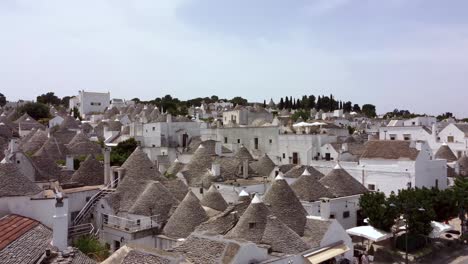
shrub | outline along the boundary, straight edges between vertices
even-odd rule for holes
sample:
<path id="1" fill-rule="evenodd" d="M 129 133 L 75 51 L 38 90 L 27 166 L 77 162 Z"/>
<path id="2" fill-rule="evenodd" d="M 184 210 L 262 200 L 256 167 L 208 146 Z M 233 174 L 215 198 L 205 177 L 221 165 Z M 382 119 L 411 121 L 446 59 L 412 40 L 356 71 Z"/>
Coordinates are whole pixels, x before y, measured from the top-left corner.
<path id="1" fill-rule="evenodd" d="M 104 260 L 110 255 L 108 250 L 105 246 L 101 244 L 99 240 L 91 236 L 84 236 L 76 240 L 74 244 L 75 247 L 88 256 L 99 262 Z"/>

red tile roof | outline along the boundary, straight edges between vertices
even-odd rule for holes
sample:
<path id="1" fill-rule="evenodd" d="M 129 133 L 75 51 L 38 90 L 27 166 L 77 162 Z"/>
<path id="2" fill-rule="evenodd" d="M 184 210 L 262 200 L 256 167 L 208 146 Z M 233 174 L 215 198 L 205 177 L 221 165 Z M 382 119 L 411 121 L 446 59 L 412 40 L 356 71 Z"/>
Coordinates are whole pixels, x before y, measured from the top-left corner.
<path id="1" fill-rule="evenodd" d="M 29 218 L 17 215 L 8 215 L 0 219 L 0 250 L 1 250 L 30 230 L 40 224 L 38 222 Z"/>

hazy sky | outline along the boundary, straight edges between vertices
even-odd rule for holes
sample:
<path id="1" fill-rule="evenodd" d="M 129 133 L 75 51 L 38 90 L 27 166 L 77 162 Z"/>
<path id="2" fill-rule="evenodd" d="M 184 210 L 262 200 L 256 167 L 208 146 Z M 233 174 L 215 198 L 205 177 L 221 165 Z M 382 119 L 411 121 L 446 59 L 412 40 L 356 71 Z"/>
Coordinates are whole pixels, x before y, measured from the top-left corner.
<path id="1" fill-rule="evenodd" d="M 85 0 L 74 1 L 53 0 L 0 0 L 0 91 L 10 99 L 32 99 L 39 94 L 52 91 L 61 96 L 76 94 L 78 90 L 111 91 L 111 97 L 150 99 L 168 94 L 184 99 L 215 94 L 224 97 L 243 96 L 255 102 L 272 97 L 276 100 L 283 95 L 328 94 L 357 103 L 375 103 L 380 113 L 396 108 L 436 114 L 446 110 L 468 118 L 468 1 L 464 0 L 276 0 Z"/>

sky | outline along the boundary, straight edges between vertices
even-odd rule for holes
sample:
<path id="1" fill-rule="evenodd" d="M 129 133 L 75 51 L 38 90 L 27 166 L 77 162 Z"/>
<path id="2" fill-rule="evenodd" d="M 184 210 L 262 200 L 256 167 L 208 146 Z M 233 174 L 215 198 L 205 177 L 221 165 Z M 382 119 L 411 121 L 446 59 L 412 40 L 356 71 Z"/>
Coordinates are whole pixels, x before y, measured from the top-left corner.
<path id="1" fill-rule="evenodd" d="M 398 108 L 420 113 L 437 114 L 448 111 L 459 117 L 468 117 L 468 15 L 468 0 L 296 0 L 292 1 L 276 0 L 86 0 L 74 1 L 52 0 L 0 0 L 0 90 L 9 100 L 32 99 L 43 93 L 54 91 L 59 97 L 77 94 L 77 90 L 111 92 L 111 97 L 130 99 L 136 97 L 148 100 L 168 94 L 183 99 L 216 95 L 225 98 L 241 96 L 253 101 L 278 100 L 281 96 L 324 95 L 333 94 L 336 98 L 361 104 L 368 103 L 376 104 L 379 114 Z"/>

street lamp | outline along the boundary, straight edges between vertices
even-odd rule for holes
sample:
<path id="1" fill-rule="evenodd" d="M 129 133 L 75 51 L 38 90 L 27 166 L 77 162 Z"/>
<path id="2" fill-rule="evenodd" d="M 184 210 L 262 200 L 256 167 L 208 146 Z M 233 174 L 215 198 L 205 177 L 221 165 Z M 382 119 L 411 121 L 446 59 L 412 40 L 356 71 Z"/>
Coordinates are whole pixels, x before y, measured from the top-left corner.
<path id="1" fill-rule="evenodd" d="M 409 234 L 408 228 L 408 224 L 409 214 L 410 210 L 415 210 L 416 208 L 419 212 L 423 212 L 426 210 L 422 207 L 418 208 L 413 207 L 411 208 L 407 205 L 403 208 L 405 212 L 404 214 L 405 222 L 405 263 L 407 264 L 409 263 L 408 256 L 408 232 Z M 392 203 L 388 205 L 391 207 L 396 207 L 396 205 Z"/>

